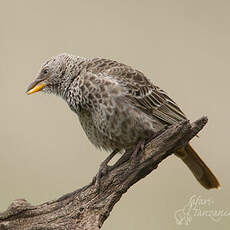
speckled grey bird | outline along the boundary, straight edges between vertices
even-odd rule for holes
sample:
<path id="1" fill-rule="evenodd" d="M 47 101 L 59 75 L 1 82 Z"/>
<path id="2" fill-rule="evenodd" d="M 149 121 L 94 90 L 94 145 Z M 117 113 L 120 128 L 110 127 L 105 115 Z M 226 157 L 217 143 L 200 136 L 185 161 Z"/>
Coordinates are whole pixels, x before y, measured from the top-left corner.
<path id="1" fill-rule="evenodd" d="M 48 93 L 52 93 L 59 96 L 65 100 L 72 111 L 78 115 L 81 124 L 85 132 L 89 139 L 94 145 L 107 151 L 113 151 L 106 161 L 106 164 L 118 151 L 125 150 L 136 149 L 136 146 L 160 131 L 167 126 L 187 119 L 185 115 L 173 100 L 168 96 L 166 92 L 153 84 L 141 72 L 121 63 L 114 61 L 101 58 L 84 58 L 68 54 L 61 54 L 47 60 L 42 66 L 36 79 L 30 85 L 27 90 L 27 94 L 31 94 L 38 91 L 42 91 Z M 176 152 L 176 155 L 181 158 L 190 169 L 198 181 L 207 189 L 220 187 L 218 181 L 211 171 L 200 158 L 189 144 Z"/>

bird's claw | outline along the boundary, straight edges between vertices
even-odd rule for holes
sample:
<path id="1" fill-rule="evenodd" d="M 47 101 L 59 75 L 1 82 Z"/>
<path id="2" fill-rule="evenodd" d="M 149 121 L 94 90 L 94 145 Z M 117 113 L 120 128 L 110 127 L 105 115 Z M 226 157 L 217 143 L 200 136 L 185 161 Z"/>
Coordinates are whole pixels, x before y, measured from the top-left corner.
<path id="1" fill-rule="evenodd" d="M 103 162 L 101 163 L 103 164 L 101 164 L 97 173 L 93 180 L 94 185 L 95 183 L 96 191 L 99 192 L 100 192 L 101 184 L 101 178 L 106 175 L 107 175 L 110 170 L 112 167 Z"/>
<path id="2" fill-rule="evenodd" d="M 136 146 L 132 153 L 130 162 L 130 166 L 131 168 L 135 167 L 138 161 L 138 153 L 139 151 L 143 151 L 143 150 L 145 147 L 145 141 L 140 141 Z"/>

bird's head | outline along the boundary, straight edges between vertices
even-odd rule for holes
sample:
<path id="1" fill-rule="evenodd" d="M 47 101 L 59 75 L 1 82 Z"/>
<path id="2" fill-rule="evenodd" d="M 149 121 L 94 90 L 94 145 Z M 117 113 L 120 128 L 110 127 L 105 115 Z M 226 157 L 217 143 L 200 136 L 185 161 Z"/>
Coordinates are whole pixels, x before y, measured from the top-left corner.
<path id="1" fill-rule="evenodd" d="M 76 62 L 75 57 L 69 54 L 60 54 L 47 60 L 41 67 L 39 72 L 35 80 L 31 83 L 27 89 L 26 93 L 29 95 L 39 91 L 42 91 L 48 93 L 58 93 L 58 91 L 62 86 L 68 79 L 71 74 L 74 74 L 70 71 L 74 71 L 74 62 Z"/>

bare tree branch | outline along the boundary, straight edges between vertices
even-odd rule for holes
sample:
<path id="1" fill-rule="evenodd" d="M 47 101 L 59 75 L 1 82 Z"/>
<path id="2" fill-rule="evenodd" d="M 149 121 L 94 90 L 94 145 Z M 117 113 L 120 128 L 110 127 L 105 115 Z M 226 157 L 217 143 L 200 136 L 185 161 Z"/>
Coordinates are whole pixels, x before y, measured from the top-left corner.
<path id="1" fill-rule="evenodd" d="M 123 156 L 119 164 L 102 177 L 101 182 L 101 188 L 99 193 L 97 192 L 93 181 L 88 185 L 73 192 L 65 195 L 56 200 L 47 202 L 37 206 L 32 205 L 22 198 L 14 201 L 5 212 L 0 213 L 0 230 L 6 230 L 10 229 L 19 230 L 32 230 L 75 229 L 96 230 L 100 228 L 109 215 L 115 204 L 119 201 L 121 197 L 131 186 L 156 169 L 159 163 L 173 153 L 177 149 L 183 146 L 189 141 L 204 127 L 207 122 L 207 117 L 203 117 L 193 123 L 185 122 L 171 126 L 146 144 L 144 150 L 138 154 L 138 158 L 136 164 L 131 164 L 130 157 Z"/>

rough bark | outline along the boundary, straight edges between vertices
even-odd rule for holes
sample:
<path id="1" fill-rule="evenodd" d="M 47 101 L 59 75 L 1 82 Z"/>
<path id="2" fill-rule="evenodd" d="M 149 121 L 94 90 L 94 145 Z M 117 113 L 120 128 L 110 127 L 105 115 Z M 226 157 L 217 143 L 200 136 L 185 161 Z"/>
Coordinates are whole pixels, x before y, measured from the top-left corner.
<path id="1" fill-rule="evenodd" d="M 203 117 L 193 123 L 185 122 L 174 125 L 163 131 L 147 143 L 142 151 L 138 153 L 137 159 L 135 164 L 131 163 L 131 158 L 122 156 L 123 162 L 114 168 L 101 178 L 101 183 L 100 192 L 97 192 L 94 185 L 94 180 L 88 185 L 73 192 L 64 195 L 58 199 L 53 201 L 49 201 L 43 204 L 36 206 L 32 205 L 22 198 L 14 201 L 5 212 L 0 213 L 0 230 L 14 229 L 15 230 L 29 230 L 78 229 L 86 229 L 95 230 L 100 228 L 108 217 L 115 204 L 119 201 L 121 197 L 132 185 L 140 180 L 156 169 L 159 163 L 173 153 L 177 149 L 183 146 L 189 141 L 204 127 L 207 122 L 207 118 Z"/>

